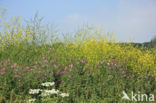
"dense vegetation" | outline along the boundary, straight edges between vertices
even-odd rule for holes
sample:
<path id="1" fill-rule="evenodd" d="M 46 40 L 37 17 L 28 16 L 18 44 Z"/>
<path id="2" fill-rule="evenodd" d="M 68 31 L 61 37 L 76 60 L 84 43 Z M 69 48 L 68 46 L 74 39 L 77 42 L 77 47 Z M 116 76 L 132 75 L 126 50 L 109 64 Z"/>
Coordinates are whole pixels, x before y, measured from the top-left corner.
<path id="1" fill-rule="evenodd" d="M 36 103 L 116 103 L 130 103 L 133 101 L 127 101 L 122 100 L 122 92 L 125 91 L 130 95 L 131 91 L 138 93 L 138 92 L 146 94 L 156 94 L 156 55 L 154 46 L 147 48 L 146 45 L 141 45 L 130 43 L 121 43 L 116 41 L 113 36 L 107 35 L 101 31 L 97 29 L 90 27 L 85 27 L 80 29 L 73 34 L 67 35 L 49 30 L 49 26 L 41 26 L 41 18 L 35 17 L 31 21 L 24 25 L 22 25 L 18 18 L 14 18 L 14 19 L 6 23 L 1 23 L 3 28 L 0 32 L 0 103 L 20 103 L 29 102 L 30 98 L 34 98 Z M 55 84 L 46 88 L 41 85 L 46 82 L 50 82 Z M 46 96 L 41 95 L 41 91 L 46 93 L 46 90 L 52 90 L 52 92 L 49 91 Z M 65 93 L 70 94 L 62 96 L 61 93 Z M 34 91 L 32 94 L 33 89 L 38 89 L 36 93 Z M 58 94 L 57 89 L 59 92 Z"/>

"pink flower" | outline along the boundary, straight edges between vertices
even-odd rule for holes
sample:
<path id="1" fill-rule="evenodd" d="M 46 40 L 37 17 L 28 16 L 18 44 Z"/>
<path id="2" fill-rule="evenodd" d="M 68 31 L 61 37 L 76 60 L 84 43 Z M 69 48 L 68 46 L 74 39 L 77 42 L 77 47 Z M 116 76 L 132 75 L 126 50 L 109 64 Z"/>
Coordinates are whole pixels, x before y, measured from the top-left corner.
<path id="1" fill-rule="evenodd" d="M 24 70 L 28 70 L 29 68 L 28 67 L 24 67 Z"/>
<path id="2" fill-rule="evenodd" d="M 32 67 L 35 69 L 37 69 L 37 66 L 35 65 Z"/>
<path id="3" fill-rule="evenodd" d="M 45 65 L 42 65 L 39 67 L 44 68 L 45 68 Z"/>
<path id="4" fill-rule="evenodd" d="M 110 63 L 107 63 L 108 66 L 110 66 Z"/>
<path id="5" fill-rule="evenodd" d="M 11 70 L 14 66 L 12 65 L 10 66 Z"/>
<path id="6" fill-rule="evenodd" d="M 82 61 L 81 59 L 81 63 L 84 63 L 83 59 Z"/>
<path id="7" fill-rule="evenodd" d="M 61 82 L 64 82 L 64 80 L 61 80 Z"/>
<path id="8" fill-rule="evenodd" d="M 124 69 L 120 68 L 120 71 L 124 71 Z"/>
<path id="9" fill-rule="evenodd" d="M 8 64 L 10 60 L 8 58 L 3 65 L 7 65 Z"/>
<path id="10" fill-rule="evenodd" d="M 16 72 L 18 72 L 18 70 L 16 69 L 13 70 Z"/>
<path id="11" fill-rule="evenodd" d="M 1 68 L 0 71 L 2 71 L 6 68 Z"/>
<path id="12" fill-rule="evenodd" d="M 73 76 L 71 75 L 67 75 L 68 78 L 71 78 Z"/>
<path id="13" fill-rule="evenodd" d="M 5 72 L 1 72 L 2 75 L 7 73 Z"/>
<path id="14" fill-rule="evenodd" d="M 38 64 L 37 60 L 36 62 L 35 60 L 35 64 Z"/>
<path id="15" fill-rule="evenodd" d="M 100 65 L 98 65 L 98 68 L 102 68 L 102 66 Z"/>
<path id="16" fill-rule="evenodd" d="M 57 65 L 56 64 L 52 65 L 55 67 L 53 68 L 57 68 Z"/>
<path id="17" fill-rule="evenodd" d="M 64 68 L 65 72 L 68 68 L 66 65 Z"/>
<path id="18" fill-rule="evenodd" d="M 13 66 L 16 67 L 17 64 L 15 62 Z"/>
<path id="19" fill-rule="evenodd" d="M 55 58 L 57 58 L 56 52 L 54 55 Z"/>
<path id="20" fill-rule="evenodd" d="M 53 70 L 51 73 L 51 76 L 55 75 L 54 74 Z"/>
<path id="21" fill-rule="evenodd" d="M 133 79 L 135 76 L 136 75 L 132 75 Z"/>
<path id="22" fill-rule="evenodd" d="M 101 63 L 98 61 L 97 64 L 98 65 Z"/>
<path id="23" fill-rule="evenodd" d="M 112 61 L 116 61 L 115 60 L 113 57 Z"/>
<path id="24" fill-rule="evenodd" d="M 59 73 L 60 75 L 65 73 L 66 72 L 60 71 Z"/>
<path id="25" fill-rule="evenodd" d="M 61 70 L 59 70 L 58 69 L 57 74 L 60 74 Z"/>
<path id="26" fill-rule="evenodd" d="M 44 60 L 45 63 L 48 63 L 48 60 Z"/>
<path id="27" fill-rule="evenodd" d="M 71 62 L 70 66 L 71 70 L 73 68 L 73 64 Z"/>
<path id="28" fill-rule="evenodd" d="M 45 56 L 42 56 L 43 61 L 45 58 Z"/>
<path id="29" fill-rule="evenodd" d="M 19 75 L 22 73 L 18 72 L 16 73 Z"/>
<path id="30" fill-rule="evenodd" d="M 117 64 L 115 64 L 113 65 L 117 66 Z"/>

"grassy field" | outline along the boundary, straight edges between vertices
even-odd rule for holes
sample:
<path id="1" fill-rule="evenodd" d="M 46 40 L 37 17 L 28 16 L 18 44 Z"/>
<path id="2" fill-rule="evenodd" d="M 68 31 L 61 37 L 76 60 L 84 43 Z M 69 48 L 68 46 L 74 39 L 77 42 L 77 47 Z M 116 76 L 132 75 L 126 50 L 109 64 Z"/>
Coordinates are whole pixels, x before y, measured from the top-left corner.
<path id="1" fill-rule="evenodd" d="M 116 39 L 109 35 L 105 35 L 104 33 L 97 29 L 91 27 L 87 27 L 80 29 L 75 33 L 70 35 L 66 35 L 58 33 L 54 33 L 48 30 L 46 26 L 40 26 L 39 18 L 34 18 L 34 23 L 29 23 L 25 26 L 21 26 L 18 18 L 15 19 L 3 25 L 3 29 L 0 33 L 0 103 L 31 103 L 32 100 L 36 103 L 127 103 L 138 102 L 134 101 L 122 100 L 123 95 L 122 92 L 125 91 L 129 95 L 131 95 L 131 92 L 147 94 L 149 97 L 151 93 L 156 95 L 156 48 L 147 48 L 143 45 L 138 47 L 130 43 L 121 43 L 116 41 Z M 144 98 L 144 103 L 147 100 Z M 53 36 L 51 38 L 49 34 Z"/>

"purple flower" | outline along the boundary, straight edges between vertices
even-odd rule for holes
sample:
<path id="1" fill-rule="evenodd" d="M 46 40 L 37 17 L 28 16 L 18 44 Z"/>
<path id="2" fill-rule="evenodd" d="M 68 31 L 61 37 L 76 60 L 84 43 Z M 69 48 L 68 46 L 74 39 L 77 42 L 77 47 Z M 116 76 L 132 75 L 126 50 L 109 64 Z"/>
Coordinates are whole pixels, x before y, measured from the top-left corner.
<path id="1" fill-rule="evenodd" d="M 81 59 L 81 63 L 84 63 L 83 59 L 82 61 Z"/>
<path id="2" fill-rule="evenodd" d="M 123 71 L 125 70 L 121 68 L 120 67 L 120 71 L 124 72 Z"/>
<path id="3" fill-rule="evenodd" d="M 118 66 L 117 65 L 115 62 L 114 66 Z"/>

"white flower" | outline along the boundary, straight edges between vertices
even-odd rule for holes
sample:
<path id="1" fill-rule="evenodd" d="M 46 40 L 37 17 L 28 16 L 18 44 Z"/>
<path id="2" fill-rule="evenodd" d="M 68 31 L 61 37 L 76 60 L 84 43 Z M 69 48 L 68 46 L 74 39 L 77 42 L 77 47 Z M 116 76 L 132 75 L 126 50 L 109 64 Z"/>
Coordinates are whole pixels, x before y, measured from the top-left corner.
<path id="1" fill-rule="evenodd" d="M 34 98 L 32 98 L 27 101 L 30 103 L 31 103 L 35 101 L 37 99 Z"/>
<path id="2" fill-rule="evenodd" d="M 58 94 L 59 92 L 59 90 L 51 89 L 53 90 L 45 90 L 45 93 L 50 94 Z"/>
<path id="3" fill-rule="evenodd" d="M 70 95 L 67 93 L 61 93 L 60 96 L 63 97 L 68 97 Z"/>
<path id="4" fill-rule="evenodd" d="M 46 83 L 42 83 L 41 85 L 47 87 L 52 86 L 56 83 L 52 82 L 44 82 Z"/>
<path id="5" fill-rule="evenodd" d="M 46 96 L 54 94 L 58 94 L 59 92 L 59 90 L 51 89 L 53 90 L 44 90 L 44 92 L 42 92 L 41 96 Z"/>
<path id="6" fill-rule="evenodd" d="M 37 94 L 41 91 L 43 90 L 40 89 L 30 89 L 29 92 L 29 94 Z"/>

